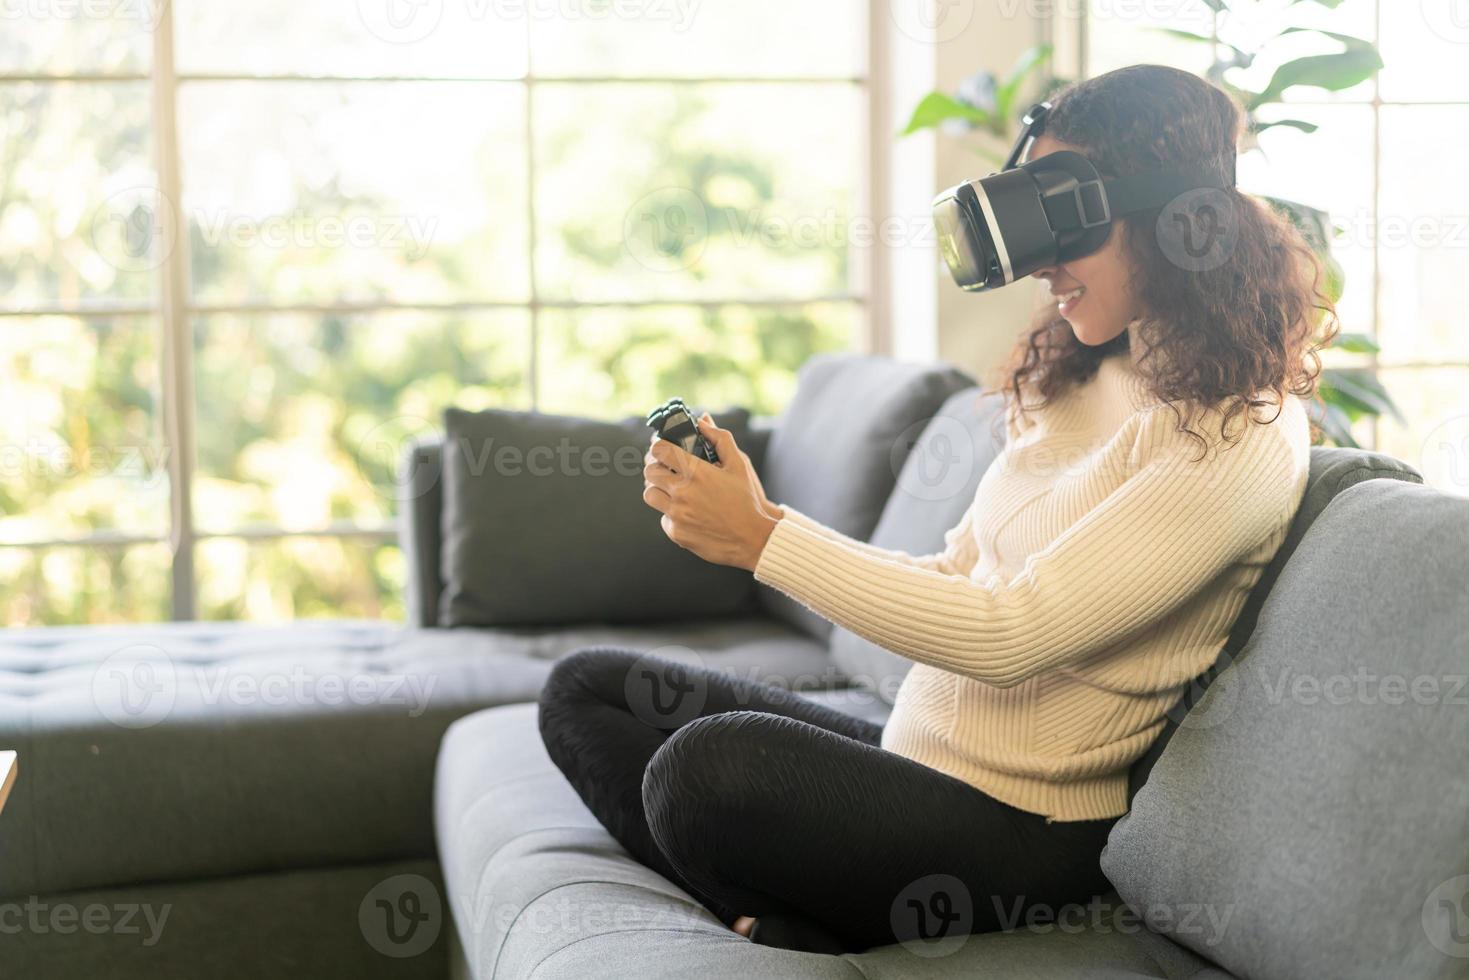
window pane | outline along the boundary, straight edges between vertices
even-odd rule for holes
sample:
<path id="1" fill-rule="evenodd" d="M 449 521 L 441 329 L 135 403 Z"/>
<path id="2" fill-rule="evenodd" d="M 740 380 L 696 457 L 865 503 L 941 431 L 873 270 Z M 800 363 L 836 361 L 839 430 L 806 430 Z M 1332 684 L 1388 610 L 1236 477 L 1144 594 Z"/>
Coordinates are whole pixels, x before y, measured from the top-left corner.
<path id="1" fill-rule="evenodd" d="M 531 24 L 532 55 L 535 74 L 557 76 L 698 76 L 857 77 L 864 73 L 868 4 L 859 0 L 824 0 L 818 3 L 783 0 L 608 0 L 568 4 L 561 0 L 526 0 L 524 7 Z"/>
<path id="2" fill-rule="evenodd" d="M 329 76 L 522 77 L 526 66 L 525 18 L 498 15 L 504 2 L 490 0 L 314 0 L 304 3 L 293 0 L 176 0 L 178 70 L 184 73 L 210 73 Z"/>
<path id="3" fill-rule="evenodd" d="M 168 522 L 168 460 L 160 425 L 158 327 L 148 318 L 47 317 L 7 317 L 0 325 L 0 386 L 6 410 L 0 414 L 0 542 L 16 543 L 80 537 L 99 531 L 119 531 L 131 534 L 165 534 Z"/>
<path id="4" fill-rule="evenodd" d="M 845 293 L 848 289 L 849 243 L 862 244 L 851 218 L 860 159 L 862 89 L 852 84 L 544 85 L 535 91 L 539 287 L 550 298 L 585 300 L 770 296 L 804 298 Z"/>
<path id="5" fill-rule="evenodd" d="M 1469 332 L 1464 329 L 1461 292 L 1469 271 L 1469 215 L 1462 192 L 1462 162 L 1469 153 L 1469 107 L 1409 107 L 1384 106 L 1382 111 L 1382 178 L 1379 222 L 1383 361 L 1429 362 L 1451 359 L 1469 363 Z"/>
<path id="6" fill-rule="evenodd" d="M 0 547 L 0 620 L 8 627 L 158 621 L 168 619 L 171 590 L 169 546 L 163 542 L 122 547 L 58 547 L 38 550 Z"/>
<path id="7" fill-rule="evenodd" d="M 1385 100 L 1463 100 L 1469 97 L 1469 80 L 1462 67 L 1469 52 L 1469 17 L 1461 0 L 1423 0 L 1398 7 L 1389 0 L 1380 0 L 1384 4 L 1380 45 L 1385 66 L 1380 74 L 1381 94 Z"/>
<path id="8" fill-rule="evenodd" d="M 311 530 L 345 523 L 369 528 L 386 526 L 394 511 L 394 472 L 409 441 L 438 428 L 442 408 L 451 402 L 472 408 L 503 405 L 528 409 L 529 327 L 527 314 L 517 311 L 444 315 L 405 311 L 348 317 L 288 315 L 261 317 L 211 316 L 196 324 L 198 467 L 193 496 L 198 526 L 221 533 L 258 525 Z"/>
<path id="9" fill-rule="evenodd" d="M 0 301 L 7 309 L 77 305 L 107 300 L 145 300 L 153 296 L 153 271 L 163 259 L 159 226 L 163 216 L 151 161 L 149 90 L 147 83 L 0 83 L 0 165 L 5 193 L 0 198 Z"/>
<path id="10" fill-rule="evenodd" d="M 1333 254 L 1345 272 L 1344 293 L 1337 306 L 1345 332 L 1370 332 L 1372 323 L 1372 120 L 1370 106 L 1293 106 L 1285 108 L 1275 107 L 1262 113 L 1262 119 L 1299 118 L 1320 126 L 1310 135 L 1288 127 L 1270 128 L 1259 135 L 1260 151 L 1241 155 L 1238 164 L 1239 185 L 1247 191 L 1287 199 L 1327 211 L 1340 232 L 1332 243 Z M 1332 166 L 1323 166 L 1322 161 L 1334 161 Z"/>
<path id="11" fill-rule="evenodd" d="M 1091 0 L 1087 13 L 1088 73 L 1096 75 L 1118 68 L 1141 63 L 1163 64 L 1202 74 L 1211 62 L 1208 43 L 1179 39 L 1168 34 L 1165 29 L 1179 30 L 1208 37 L 1212 26 L 1212 13 L 1203 0 L 1163 4 L 1129 3 L 1116 0 Z"/>
<path id="12" fill-rule="evenodd" d="M 152 39 L 160 8 L 160 0 L 116 0 L 112 2 L 92 2 L 57 0 L 11 0 L 0 7 L 0 72 L 50 74 L 146 72 L 150 64 Z"/>
<path id="13" fill-rule="evenodd" d="M 781 411 L 793 393 L 796 368 L 814 353 L 859 347 L 863 311 L 855 304 L 809 304 L 778 308 L 731 306 L 708 308 L 682 306 L 633 309 L 591 308 L 542 312 L 539 333 L 541 353 L 540 409 L 547 412 L 615 418 L 644 413 L 675 394 L 711 411 L 731 405 L 744 406 L 764 415 Z"/>
<path id="14" fill-rule="evenodd" d="M 434 302 L 474 299 L 523 299 L 528 293 L 522 90 L 504 83 L 392 83 L 238 82 L 186 84 L 180 91 L 181 137 L 195 300 L 204 304 L 357 301 Z"/>
<path id="15" fill-rule="evenodd" d="M 253 541 L 225 538 L 203 540 L 197 548 L 199 618 L 207 620 L 242 620 L 258 622 L 279 622 L 309 618 L 403 619 L 404 562 L 396 545 L 371 539 L 347 537 L 304 537 Z"/>
<path id="16" fill-rule="evenodd" d="M 1380 376 L 1409 423 L 1405 427 L 1386 417 L 1380 424 L 1379 448 L 1419 467 L 1427 484 L 1447 492 L 1469 496 L 1469 367 L 1383 370 Z"/>

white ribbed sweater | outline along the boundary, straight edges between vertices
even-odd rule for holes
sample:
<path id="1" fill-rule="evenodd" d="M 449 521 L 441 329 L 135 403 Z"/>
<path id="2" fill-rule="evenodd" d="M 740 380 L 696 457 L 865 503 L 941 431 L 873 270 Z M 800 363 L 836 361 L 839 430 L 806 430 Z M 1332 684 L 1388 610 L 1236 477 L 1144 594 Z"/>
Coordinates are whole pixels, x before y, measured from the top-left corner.
<path id="1" fill-rule="evenodd" d="M 1127 810 L 1127 768 L 1161 732 L 1165 714 L 1190 682 L 1214 661 L 1249 591 L 1282 541 L 1304 492 L 1309 459 L 1309 428 L 1304 405 L 1292 395 L 1269 424 L 1234 424 L 1242 440 L 1220 451 L 1216 410 L 1194 427 L 1217 435 L 1202 462 L 1199 443 L 1176 431 L 1176 414 L 1148 393 L 1131 354 L 1106 357 L 1096 377 L 1028 416 L 1020 428 L 1008 411 L 1009 443 L 981 479 L 973 504 L 939 553 L 917 557 L 860 543 L 786 506 L 758 561 L 754 575 L 832 621 L 916 662 L 902 684 L 881 740 L 883 747 L 966 781 L 1005 803 L 1058 820 L 1106 819 Z M 1256 416 L 1271 419 L 1274 405 Z"/>

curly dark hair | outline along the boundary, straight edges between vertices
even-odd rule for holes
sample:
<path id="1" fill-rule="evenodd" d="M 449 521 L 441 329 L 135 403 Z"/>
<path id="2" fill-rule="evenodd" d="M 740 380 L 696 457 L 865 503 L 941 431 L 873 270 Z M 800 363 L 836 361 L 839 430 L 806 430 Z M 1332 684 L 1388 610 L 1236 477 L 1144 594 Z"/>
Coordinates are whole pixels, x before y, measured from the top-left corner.
<path id="1" fill-rule="evenodd" d="M 1132 286 L 1143 313 L 1131 330 L 1145 347 L 1137 362 L 1154 395 L 1176 412 L 1179 430 L 1197 439 L 1207 452 L 1209 440 L 1196 424 L 1207 408 L 1220 411 L 1220 438 L 1231 443 L 1230 422 L 1241 414 L 1253 419 L 1256 406 L 1280 405 L 1287 393 L 1314 399 L 1320 370 L 1319 350 L 1331 341 L 1339 328 L 1334 306 L 1322 290 L 1323 270 L 1300 231 L 1265 204 L 1232 188 L 1226 191 L 1227 217 L 1237 224 L 1228 258 L 1216 268 L 1193 272 L 1168 258 L 1156 232 L 1161 208 L 1130 214 L 1117 221 L 1135 277 Z M 1171 165 L 1201 164 L 1232 180 L 1243 115 L 1229 94 L 1195 75 L 1163 66 L 1139 64 L 1070 85 L 1055 98 L 1043 133 L 1082 150 L 1104 176 L 1127 176 Z M 1081 343 L 1053 307 L 1046 310 L 1017 345 L 1001 373 L 1001 387 L 1018 416 L 1093 377 L 1102 358 L 1129 348 L 1128 332 L 1094 348 Z M 1021 399 L 1022 386 L 1041 398 Z"/>

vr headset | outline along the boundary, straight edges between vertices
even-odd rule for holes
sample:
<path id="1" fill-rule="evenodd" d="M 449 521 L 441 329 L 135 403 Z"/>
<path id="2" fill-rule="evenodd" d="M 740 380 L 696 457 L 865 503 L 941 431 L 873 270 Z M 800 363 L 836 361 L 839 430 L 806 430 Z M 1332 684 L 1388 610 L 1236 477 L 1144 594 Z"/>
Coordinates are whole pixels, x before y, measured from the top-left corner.
<path id="1" fill-rule="evenodd" d="M 1005 286 L 1044 267 L 1077 259 L 1100 249 L 1108 239 L 1115 218 L 1161 206 L 1191 189 L 1233 187 L 1232 175 L 1228 182 L 1210 167 L 1159 170 L 1121 178 L 1103 178 L 1087 157 L 1066 150 L 1016 165 L 1042 131 L 1052 105 L 1045 101 L 1032 107 L 1023 118 L 1023 129 L 1000 172 L 947 189 L 934 199 L 933 212 L 940 250 L 956 283 L 965 291 L 981 291 Z"/>

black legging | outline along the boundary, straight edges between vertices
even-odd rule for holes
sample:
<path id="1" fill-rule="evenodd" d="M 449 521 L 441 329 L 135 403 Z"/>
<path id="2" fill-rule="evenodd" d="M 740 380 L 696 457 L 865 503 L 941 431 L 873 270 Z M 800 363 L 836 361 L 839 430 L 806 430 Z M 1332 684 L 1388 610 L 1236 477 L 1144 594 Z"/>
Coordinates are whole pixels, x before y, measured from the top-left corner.
<path id="1" fill-rule="evenodd" d="M 1030 907 L 1052 913 L 1110 890 L 1097 861 L 1113 820 L 1055 822 L 997 801 L 972 785 L 879 747 L 880 726 L 822 706 L 778 687 L 630 651 L 589 647 L 558 661 L 540 698 L 540 731 L 550 755 L 592 812 L 631 855 L 685 889 L 727 924 L 740 915 L 813 922 L 851 952 L 894 942 L 953 945 L 968 935 L 1024 924 Z"/>

